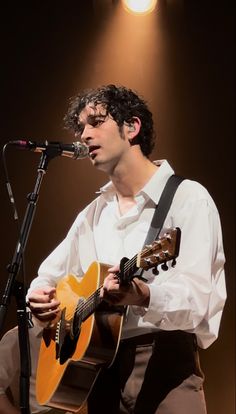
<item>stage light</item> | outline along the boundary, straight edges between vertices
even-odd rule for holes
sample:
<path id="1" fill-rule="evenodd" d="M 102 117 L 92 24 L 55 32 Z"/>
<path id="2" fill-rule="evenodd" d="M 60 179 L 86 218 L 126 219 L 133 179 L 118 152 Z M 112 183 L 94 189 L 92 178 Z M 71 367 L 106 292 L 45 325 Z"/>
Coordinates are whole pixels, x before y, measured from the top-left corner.
<path id="1" fill-rule="evenodd" d="M 157 2 L 157 0 L 122 0 L 123 5 L 125 9 L 126 10 L 134 14 L 138 14 L 140 15 L 147 14 L 151 12 L 155 9 Z"/>

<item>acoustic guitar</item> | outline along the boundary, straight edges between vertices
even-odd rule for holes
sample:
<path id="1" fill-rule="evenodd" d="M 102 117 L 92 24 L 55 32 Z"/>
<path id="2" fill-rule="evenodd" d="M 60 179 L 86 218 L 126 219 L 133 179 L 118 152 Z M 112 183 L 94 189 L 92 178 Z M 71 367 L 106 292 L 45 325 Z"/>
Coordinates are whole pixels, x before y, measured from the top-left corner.
<path id="1" fill-rule="evenodd" d="M 125 306 L 113 306 L 108 304 L 100 298 L 100 293 L 104 279 L 108 274 L 107 269 L 111 266 L 94 261 L 80 281 L 72 274 L 64 277 L 57 285 L 56 294 L 61 303 L 61 311 L 59 319 L 52 327 L 43 330 L 43 336 L 41 341 L 36 380 L 36 396 L 39 404 L 52 406 L 78 412 L 84 404 L 100 370 L 111 365 L 115 357 L 119 344 L 123 319 L 126 308 Z M 120 284 L 128 284 L 136 277 L 144 280 L 141 270 L 153 269 L 154 274 L 158 274 L 158 265 L 161 265 L 164 270 L 168 269 L 167 262 L 171 260 L 174 267 L 179 251 L 180 238 L 181 232 L 179 228 L 171 228 L 151 244 L 144 247 L 142 251 L 137 254 L 131 259 L 122 258 L 118 275 Z M 75 403 L 71 396 L 75 395 Z"/>

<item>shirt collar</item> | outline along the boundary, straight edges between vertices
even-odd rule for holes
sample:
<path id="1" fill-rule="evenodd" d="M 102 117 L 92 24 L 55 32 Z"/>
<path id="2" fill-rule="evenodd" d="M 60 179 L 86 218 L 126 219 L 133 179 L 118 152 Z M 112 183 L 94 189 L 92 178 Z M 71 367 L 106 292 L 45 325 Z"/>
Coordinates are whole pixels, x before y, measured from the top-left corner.
<path id="1" fill-rule="evenodd" d="M 166 183 L 168 179 L 175 172 L 170 165 L 167 160 L 157 160 L 152 162 L 158 166 L 159 166 L 158 170 L 155 172 L 151 178 L 140 191 L 139 194 L 142 194 L 153 201 L 156 204 L 158 204 L 161 195 Z M 100 189 L 97 193 L 102 194 L 107 202 L 113 199 L 116 192 L 113 183 L 110 181 L 100 188 Z"/>
<path id="2" fill-rule="evenodd" d="M 150 199 L 157 205 L 159 201 L 164 188 L 167 181 L 170 176 L 174 174 L 174 170 L 171 167 L 167 160 L 158 160 L 153 162 L 158 166 L 159 166 L 158 170 L 153 175 L 140 192 L 147 196 Z"/>

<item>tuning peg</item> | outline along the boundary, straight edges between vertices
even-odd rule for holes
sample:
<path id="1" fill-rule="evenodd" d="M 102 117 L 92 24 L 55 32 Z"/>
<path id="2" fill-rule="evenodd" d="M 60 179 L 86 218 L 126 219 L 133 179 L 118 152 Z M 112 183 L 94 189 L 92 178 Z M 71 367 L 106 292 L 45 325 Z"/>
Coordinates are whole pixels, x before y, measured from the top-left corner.
<path id="1" fill-rule="evenodd" d="M 164 271 L 167 271 L 168 270 L 168 266 L 167 266 L 166 262 L 162 264 L 161 267 Z"/>
<path id="2" fill-rule="evenodd" d="M 171 265 L 173 267 L 175 267 L 176 263 L 176 259 L 174 258 Z"/>
<path id="3" fill-rule="evenodd" d="M 158 275 L 159 273 L 158 267 L 157 266 L 153 268 L 152 272 L 154 275 Z"/>
<path id="4" fill-rule="evenodd" d="M 144 262 L 148 265 L 152 263 L 151 259 L 149 258 L 144 258 Z"/>

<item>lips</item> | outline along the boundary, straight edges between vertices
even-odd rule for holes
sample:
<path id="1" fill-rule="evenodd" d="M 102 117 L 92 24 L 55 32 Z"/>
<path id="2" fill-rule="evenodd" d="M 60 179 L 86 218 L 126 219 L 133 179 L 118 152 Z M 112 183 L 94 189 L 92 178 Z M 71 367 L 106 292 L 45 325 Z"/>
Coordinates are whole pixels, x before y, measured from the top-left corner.
<path id="1" fill-rule="evenodd" d="M 90 157 L 94 157 L 96 156 L 95 151 L 99 149 L 101 147 L 99 146 L 98 146 L 93 145 L 89 146 L 89 153 Z"/>

